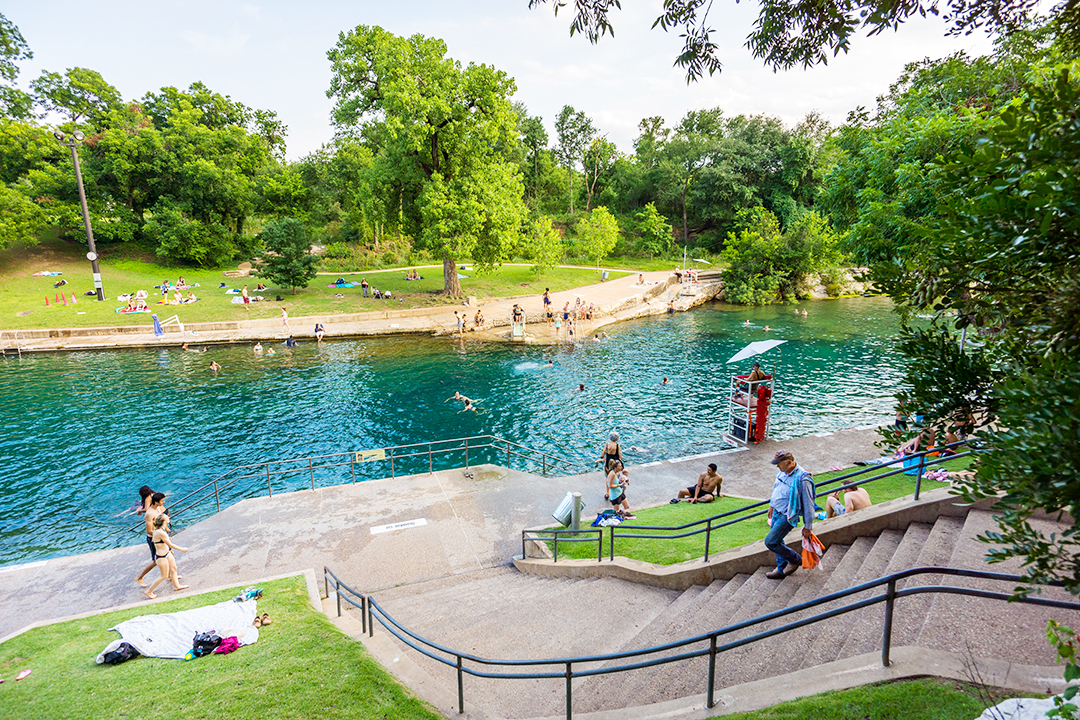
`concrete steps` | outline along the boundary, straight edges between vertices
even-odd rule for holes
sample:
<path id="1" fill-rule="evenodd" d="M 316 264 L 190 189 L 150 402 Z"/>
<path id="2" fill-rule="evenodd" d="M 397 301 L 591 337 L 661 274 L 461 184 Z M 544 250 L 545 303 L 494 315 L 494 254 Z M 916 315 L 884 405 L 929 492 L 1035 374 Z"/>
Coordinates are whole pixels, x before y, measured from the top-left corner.
<path id="1" fill-rule="evenodd" d="M 493 568 L 377 594 L 380 603 L 403 624 L 430 640 L 476 656 L 494 659 L 535 659 L 607 654 L 656 646 L 719 629 L 913 567 L 939 565 L 1017 572 L 1015 565 L 988 566 L 983 559 L 987 546 L 974 538 L 994 527 L 991 513 L 972 510 L 965 518 L 940 516 L 934 523 L 912 523 L 902 530 L 885 530 L 875 537 L 858 537 L 849 545 L 833 545 L 826 550 L 819 570 L 802 570 L 782 581 L 765 578 L 771 566 L 679 592 L 644 586 L 609 577 L 574 580 L 525 575 L 508 568 Z M 919 595 L 897 601 L 892 644 L 1034 665 L 1054 665 L 1054 657 L 1042 638 L 1048 617 L 1080 626 L 1080 612 L 1045 610 L 957 596 Z M 856 658 L 872 658 L 881 648 L 884 606 L 876 605 L 725 652 L 717 658 L 717 691 Z M 575 680 L 573 705 L 575 713 L 610 711 L 698 696 L 706 690 L 708 659 L 703 657 L 610 675 Z M 563 679 L 497 681 L 465 676 L 465 696 L 488 716 L 507 718 L 560 716 L 565 708 Z M 439 687 L 456 688 L 455 670 L 409 650 L 403 650 Z M 722 636 L 721 644 L 837 607 L 837 602 Z M 948 578 L 946 583 L 1010 591 L 1001 584 Z M 937 584 L 938 577 L 918 576 L 900 586 Z M 879 588 L 842 600 L 842 604 L 885 592 Z M 654 657 L 672 656 L 692 649 L 687 647 L 657 653 Z M 1052 523 L 1042 522 L 1047 533 L 1057 528 Z M 1069 599 L 1067 593 L 1054 591 L 1054 598 Z M 629 661 L 611 661 L 609 667 Z"/>

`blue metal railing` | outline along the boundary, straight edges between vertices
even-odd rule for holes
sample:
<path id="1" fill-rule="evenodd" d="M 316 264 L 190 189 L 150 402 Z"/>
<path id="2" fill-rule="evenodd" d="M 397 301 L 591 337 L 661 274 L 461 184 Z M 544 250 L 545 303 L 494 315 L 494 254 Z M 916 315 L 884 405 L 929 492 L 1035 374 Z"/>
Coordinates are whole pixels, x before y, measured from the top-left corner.
<path id="1" fill-rule="evenodd" d="M 705 534 L 704 562 L 708 562 L 713 531 L 768 514 L 769 500 L 764 500 L 713 516 L 676 526 L 651 526 L 626 523 L 607 527 L 610 560 L 614 560 L 616 539 L 652 540 L 669 540 Z M 908 455 L 881 464 L 859 469 L 822 482 L 814 499 L 826 496 L 840 488 L 824 487 L 842 483 L 846 489 L 859 487 L 884 478 L 916 470 L 914 499 L 919 500 L 923 476 L 927 468 L 937 464 L 970 456 L 975 451 L 955 452 L 953 449 L 970 441 L 960 441 Z M 560 543 L 593 542 L 592 538 L 578 537 L 585 532 L 566 529 L 522 530 L 522 557 L 531 557 L 528 553 L 528 542 L 551 542 L 554 548 L 554 561 L 558 560 L 558 547 Z M 598 562 L 603 560 L 603 533 L 602 529 L 591 531 L 600 533 L 595 540 L 598 546 Z M 855 481 L 851 480 L 899 464 L 903 465 L 873 476 Z M 953 451 L 951 455 L 930 458 L 943 450 Z M 624 526 L 635 531 L 630 533 L 616 531 Z M 666 534 L 648 534 L 639 531 L 656 531 Z"/>
<path id="2" fill-rule="evenodd" d="M 1025 582 L 1022 576 L 954 568 L 919 567 L 892 574 L 783 609 L 705 633 L 644 649 L 598 655 L 528 660 L 489 659 L 458 651 L 430 641 L 405 627 L 386 612 L 373 597 L 359 593 L 344 583 L 324 565 L 324 588 L 329 599 L 332 579 L 339 617 L 343 600 L 361 611 L 362 631 L 372 637 L 376 622 L 405 645 L 442 664 L 455 668 L 457 676 L 458 713 L 464 713 L 464 676 L 498 679 L 565 679 L 566 720 L 572 719 L 572 679 L 610 674 L 708 656 L 707 707 L 714 708 L 716 658 L 720 653 L 880 603 L 885 603 L 881 657 L 883 666 L 889 666 L 895 605 L 899 598 L 930 593 L 951 594 L 1062 609 L 1080 610 L 1079 603 L 1022 596 L 976 588 L 937 585 L 897 588 L 897 582 L 919 575 L 932 574 L 1015 583 Z M 733 633 L 882 587 L 884 592 L 721 644 L 720 639 Z M 466 662 L 481 666 L 506 667 L 549 667 L 557 669 L 541 672 L 491 672 L 467 666 Z M 592 665 L 627 660 L 633 661 L 613 666 L 575 669 L 579 664 Z M 651 658 L 661 652 L 703 645 L 672 655 Z"/>

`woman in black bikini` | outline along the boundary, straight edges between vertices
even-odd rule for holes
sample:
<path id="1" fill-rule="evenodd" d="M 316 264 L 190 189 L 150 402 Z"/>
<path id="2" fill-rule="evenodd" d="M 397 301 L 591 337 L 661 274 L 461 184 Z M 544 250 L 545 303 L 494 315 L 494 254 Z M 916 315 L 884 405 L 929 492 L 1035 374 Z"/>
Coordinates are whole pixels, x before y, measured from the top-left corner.
<path id="1" fill-rule="evenodd" d="M 617 432 L 611 432 L 609 441 L 605 444 L 601 460 L 604 464 L 605 469 L 605 473 L 610 472 L 615 461 L 622 464 L 623 460 L 619 443 L 619 436 Z"/>
<path id="2" fill-rule="evenodd" d="M 154 527 L 153 540 L 156 563 L 161 575 L 144 593 L 151 599 L 158 597 L 154 594 L 154 589 L 162 582 L 167 579 L 171 579 L 175 590 L 179 591 L 190 587 L 186 585 L 179 585 L 177 577 L 177 567 L 171 549 L 177 549 L 187 553 L 187 548 L 179 546 L 173 544 L 164 528 L 167 517 L 163 514 L 159 514 L 153 521 Z"/>

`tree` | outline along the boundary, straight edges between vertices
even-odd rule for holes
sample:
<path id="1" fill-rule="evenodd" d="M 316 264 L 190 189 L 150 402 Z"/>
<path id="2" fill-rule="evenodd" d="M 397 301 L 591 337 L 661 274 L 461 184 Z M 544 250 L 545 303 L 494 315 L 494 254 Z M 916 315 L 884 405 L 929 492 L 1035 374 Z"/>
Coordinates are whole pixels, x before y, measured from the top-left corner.
<path id="1" fill-rule="evenodd" d="M 122 100 L 120 93 L 95 71 L 84 68 L 76 67 L 67 70 L 63 75 L 53 72 L 44 72 L 30 84 L 35 97 L 35 105 L 40 108 L 42 117 L 54 113 L 66 116 L 69 122 L 76 124 L 87 123 L 94 128 L 100 128 L 110 111 L 118 107 Z"/>
<path id="2" fill-rule="evenodd" d="M 572 215 L 574 211 L 573 177 L 575 172 L 574 168 L 579 161 L 584 162 L 585 152 L 597 134 L 590 118 L 566 104 L 562 109 L 555 123 L 555 127 L 558 141 L 555 151 L 558 160 L 567 170 L 570 181 L 569 204 L 569 211 Z"/>
<path id="3" fill-rule="evenodd" d="M 316 277 L 318 258 L 310 252 L 310 243 L 306 229 L 302 223 L 294 218 L 283 218 L 269 222 L 263 229 L 261 236 L 263 243 L 270 252 L 265 254 L 258 272 L 280 287 L 290 287 L 295 296 L 297 287 L 305 287 Z"/>
<path id="4" fill-rule="evenodd" d="M 729 266 L 724 274 L 726 295 L 729 301 L 736 304 L 760 305 L 797 297 L 811 274 L 835 267 L 844 260 L 837 247 L 837 237 L 826 219 L 811 211 L 803 213 L 784 232 L 775 214 L 759 207 L 740 214 L 739 221 L 741 227 L 738 233 L 730 233 L 720 259 Z"/>
<path id="5" fill-rule="evenodd" d="M 13 86 L 19 74 L 18 61 L 32 59 L 33 54 L 17 27 L 0 12 L 0 116 L 18 120 L 28 120 L 31 114 L 32 99 L 29 95 Z"/>
<path id="6" fill-rule="evenodd" d="M 913 15 L 942 14 L 951 23 L 951 34 L 970 33 L 981 27 L 990 33 L 1013 30 L 1023 25 L 1042 8 L 1033 0 L 948 0 L 947 8 L 942 11 L 938 0 L 856 0 L 852 2 L 813 3 L 796 0 L 767 0 L 760 5 L 759 15 L 745 43 L 753 55 L 775 70 L 826 64 L 830 55 L 848 51 L 852 35 L 865 28 L 869 36 L 897 28 Z M 663 0 L 664 12 L 652 23 L 666 31 L 679 30 L 685 44 L 674 64 L 685 68 L 687 83 L 701 78 L 706 70 L 710 75 L 722 69 L 719 56 L 723 51 L 713 40 L 708 16 L 713 6 L 712 0 Z M 571 35 L 582 33 L 594 44 L 605 34 L 615 34 L 608 12 L 620 6 L 620 0 L 574 0 L 575 15 L 570 28 Z M 1048 9 L 1059 35 L 1069 39 L 1073 47 L 1080 46 L 1080 5 L 1072 0 L 1058 0 Z M 556 0 L 552 3 L 556 13 L 568 3 Z M 529 0 L 530 9 L 548 0 Z"/>
<path id="7" fill-rule="evenodd" d="M 17 242 L 36 244 L 38 240 L 38 235 L 46 226 L 44 215 L 38 206 L 19 192 L 0 183 L 0 249 L 7 248 Z"/>
<path id="8" fill-rule="evenodd" d="M 637 230 L 640 235 L 643 248 L 651 255 L 660 254 L 670 249 L 672 240 L 672 228 L 663 215 L 659 214 L 654 204 L 650 202 L 646 204 L 643 210 L 634 216 L 637 223 Z"/>
<path id="9" fill-rule="evenodd" d="M 514 90 L 513 80 L 490 66 L 470 64 L 466 69 L 446 55 L 443 41 L 416 35 L 408 39 L 395 36 L 378 27 L 361 26 L 340 35 L 336 46 L 327 53 L 334 73 L 327 95 L 335 100 L 334 123 L 341 138 L 359 131 L 376 154 L 376 170 L 392 188 L 399 224 L 443 260 L 445 294 L 461 296 L 455 258 L 469 254 L 482 267 L 501 262 L 521 226 L 513 223 L 524 214 L 520 176 L 503 154 L 517 143 L 516 117 L 509 99 Z M 485 182 L 499 183 L 497 187 L 484 187 Z"/>
<path id="10" fill-rule="evenodd" d="M 646 171 L 652 169 L 658 161 L 658 155 L 663 149 L 670 135 L 670 130 L 664 126 L 664 120 L 660 115 L 641 119 L 638 126 L 640 132 L 634 143 L 636 156 L 640 165 Z"/>
<path id="11" fill-rule="evenodd" d="M 579 221 L 577 227 L 577 234 L 584 253 L 587 257 L 595 258 L 597 270 L 599 271 L 600 262 L 615 246 L 618 240 L 619 227 L 617 221 L 604 206 L 599 206 Z"/>
<path id="12" fill-rule="evenodd" d="M 711 155 L 722 132 L 721 121 L 723 110 L 716 108 L 711 110 L 689 111 L 676 127 L 672 137 L 665 146 L 661 154 L 660 169 L 667 182 L 670 194 L 678 197 L 682 210 L 683 226 L 683 243 L 688 243 L 687 195 L 692 185 L 697 181 L 704 166 L 713 159 Z"/>
<path id="13" fill-rule="evenodd" d="M 538 116 L 529 116 L 523 104 L 518 111 L 518 130 L 520 142 L 530 151 L 531 167 L 532 172 L 528 184 L 531 190 L 530 205 L 535 208 L 539 204 L 540 190 L 540 155 L 549 142 L 549 137 L 544 127 L 542 118 Z"/>
<path id="14" fill-rule="evenodd" d="M 596 190 L 599 177 L 606 172 L 610 171 L 618 154 L 616 146 L 604 137 L 592 139 L 582 158 L 586 190 L 586 212 L 589 211 Z"/>
<path id="15" fill-rule="evenodd" d="M 899 397 L 902 408 L 929 408 L 926 424 L 942 429 L 973 414 L 980 427 L 974 479 L 960 482 L 966 499 L 1001 496 L 998 502 L 1000 531 L 986 533 L 985 539 L 1000 546 L 989 551 L 990 562 L 1018 557 L 1030 582 L 1063 581 L 1071 593 L 1080 594 L 1080 527 L 1074 525 L 1049 537 L 1030 521 L 1034 510 L 1075 513 L 1080 502 L 1080 248 L 1080 132 L 1080 80 L 1069 72 L 1075 61 L 1038 68 L 1023 85 L 1020 97 L 1001 112 L 970 152 L 955 151 L 934 164 L 940 174 L 938 211 L 898 261 L 875 266 L 875 278 L 907 315 L 931 312 L 935 320 L 930 329 L 911 329 L 903 349 L 913 366 L 907 390 Z M 961 353 L 957 334 L 965 330 L 970 340 Z"/>
<path id="16" fill-rule="evenodd" d="M 559 232 L 554 228 L 550 216 L 541 216 L 532 223 L 530 236 L 532 240 L 531 255 L 535 263 L 534 268 L 537 272 L 537 279 L 540 280 L 544 271 L 555 266 L 563 257 L 564 249 Z"/>

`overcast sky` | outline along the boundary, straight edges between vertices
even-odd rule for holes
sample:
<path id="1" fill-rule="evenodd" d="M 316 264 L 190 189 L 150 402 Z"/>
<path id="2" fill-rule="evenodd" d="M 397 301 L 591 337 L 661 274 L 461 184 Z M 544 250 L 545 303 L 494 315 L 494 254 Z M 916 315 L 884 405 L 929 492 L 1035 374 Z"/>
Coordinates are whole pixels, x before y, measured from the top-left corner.
<path id="1" fill-rule="evenodd" d="M 727 115 L 767 113 L 793 124 L 812 110 L 839 124 L 856 105 L 871 107 L 908 62 L 926 57 L 939 58 L 961 49 L 977 55 L 990 51 L 990 41 L 983 35 L 947 39 L 943 22 L 935 18 L 912 20 L 897 33 L 855 38 L 851 54 L 834 58 L 827 67 L 774 73 L 764 68 L 743 45 L 758 11 L 755 1 L 718 0 L 710 16 L 724 65 L 722 73 L 688 86 L 673 61 L 682 46 L 678 36 L 649 28 L 660 11 L 662 0 L 623 0 L 624 9 L 611 15 L 617 34 L 592 47 L 582 36 L 569 37 L 570 7 L 556 18 L 549 5 L 529 11 L 528 0 L 468 0 L 458 3 L 423 0 L 331 2 L 204 0 L 121 0 L 79 3 L 51 0 L 7 0 L 2 11 L 20 29 L 36 57 L 21 65 L 20 85 L 24 87 L 43 70 L 60 72 L 75 65 L 98 71 L 129 100 L 167 85 L 185 88 L 196 80 L 251 107 L 274 110 L 288 126 L 288 158 L 301 158 L 331 139 L 328 50 L 337 42 L 338 33 L 359 25 L 379 25 L 398 35 L 420 34 L 445 39 L 450 58 L 493 65 L 516 79 L 517 99 L 543 118 L 551 134 L 553 119 L 565 103 L 585 112 L 625 152 L 632 152 L 639 120 L 658 114 L 673 125 L 689 110 L 720 106 Z"/>

